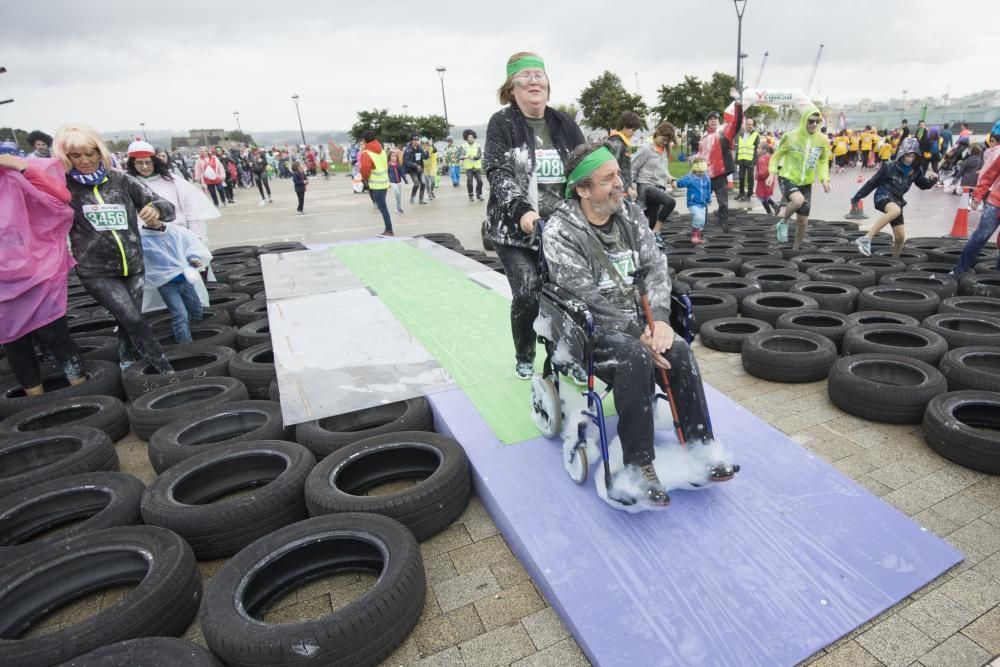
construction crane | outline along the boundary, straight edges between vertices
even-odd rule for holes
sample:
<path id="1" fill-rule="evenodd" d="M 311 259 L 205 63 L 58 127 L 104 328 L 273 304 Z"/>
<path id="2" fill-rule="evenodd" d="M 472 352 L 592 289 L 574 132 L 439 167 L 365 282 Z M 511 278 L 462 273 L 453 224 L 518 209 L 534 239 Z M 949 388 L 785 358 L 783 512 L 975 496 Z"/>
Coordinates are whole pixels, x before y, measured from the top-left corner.
<path id="1" fill-rule="evenodd" d="M 763 57 L 759 72 L 755 82 L 754 88 L 759 88 L 761 82 L 762 76 L 767 60 L 769 53 L 768 51 L 765 51 Z"/>
<path id="2" fill-rule="evenodd" d="M 822 54 L 824 46 L 824 44 L 820 44 L 817 55 L 808 84 L 806 90 L 806 94 L 807 96 L 811 94 L 811 90 Z"/>

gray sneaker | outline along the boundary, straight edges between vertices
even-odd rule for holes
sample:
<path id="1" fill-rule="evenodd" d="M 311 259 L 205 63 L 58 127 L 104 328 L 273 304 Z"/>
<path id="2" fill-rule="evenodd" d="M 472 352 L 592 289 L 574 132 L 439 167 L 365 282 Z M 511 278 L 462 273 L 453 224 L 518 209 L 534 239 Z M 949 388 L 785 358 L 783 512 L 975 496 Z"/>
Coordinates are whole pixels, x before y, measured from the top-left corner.
<path id="1" fill-rule="evenodd" d="M 871 240 L 866 236 L 856 238 L 855 243 L 859 250 L 864 256 L 868 257 L 872 255 L 871 246 Z"/>
<path id="2" fill-rule="evenodd" d="M 613 501 L 625 506 L 630 506 L 638 504 L 656 508 L 667 507 L 670 503 L 670 499 L 665 488 L 659 480 L 652 464 L 638 466 L 630 464 L 615 473 L 611 486 L 608 490 L 608 498 Z"/>
<path id="3" fill-rule="evenodd" d="M 530 380 L 534 374 L 534 366 L 533 362 L 515 362 L 514 375 L 519 379 L 526 380 Z"/>

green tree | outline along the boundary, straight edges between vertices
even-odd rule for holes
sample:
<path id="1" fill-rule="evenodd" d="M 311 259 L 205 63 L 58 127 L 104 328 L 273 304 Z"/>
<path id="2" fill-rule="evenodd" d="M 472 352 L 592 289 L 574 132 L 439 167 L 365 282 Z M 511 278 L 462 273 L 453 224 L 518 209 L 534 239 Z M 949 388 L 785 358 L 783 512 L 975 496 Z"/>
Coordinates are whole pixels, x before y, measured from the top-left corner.
<path id="1" fill-rule="evenodd" d="M 29 132 L 20 128 L 1 127 L 0 130 L 0 141 L 15 141 L 21 149 L 27 152 L 33 151 L 34 147 L 28 145 L 27 138 Z"/>
<path id="2" fill-rule="evenodd" d="M 247 144 L 251 144 L 255 143 L 252 136 L 248 133 L 245 133 L 238 130 L 233 130 L 228 133 L 228 138 L 233 141 Z"/>
<path id="3" fill-rule="evenodd" d="M 756 105 L 748 108 L 745 113 L 746 117 L 754 119 L 759 126 L 766 127 L 772 127 L 779 117 L 779 111 L 772 107 L 764 105 Z"/>
<path id="4" fill-rule="evenodd" d="M 658 119 L 657 123 L 668 121 L 679 128 L 697 126 L 701 124 L 707 112 L 705 104 L 704 87 L 700 80 L 692 76 L 685 76 L 683 80 L 674 86 L 661 85 L 658 91 L 658 103 L 652 110 Z"/>
<path id="5" fill-rule="evenodd" d="M 361 111 L 357 112 L 357 120 L 352 126 L 349 133 L 352 140 L 356 141 L 360 140 L 361 135 L 364 130 L 369 128 L 373 130 L 377 136 L 382 136 L 383 127 L 389 115 L 387 109 L 373 109 L 370 111 Z"/>
<path id="6" fill-rule="evenodd" d="M 450 129 L 448 124 L 442 115 L 429 115 L 415 118 L 417 131 L 421 136 L 425 136 L 429 138 L 433 141 L 439 141 L 443 140 L 448 136 Z"/>
<path id="7" fill-rule="evenodd" d="M 639 95 L 628 93 L 617 75 L 609 71 L 592 80 L 577 98 L 588 126 L 610 130 L 614 129 L 621 114 L 627 111 L 636 112 L 641 118 L 647 114 L 648 108 Z"/>
<path id="8" fill-rule="evenodd" d="M 709 81 L 704 84 L 704 104 L 706 105 L 702 113 L 702 120 L 708 112 L 715 110 L 721 113 L 725 110 L 733 100 L 732 92 L 736 86 L 736 81 L 734 76 L 719 72 L 715 72 Z"/>
<path id="9" fill-rule="evenodd" d="M 349 133 L 353 140 L 358 141 L 365 129 L 372 129 L 381 142 L 401 145 L 407 142 L 413 134 L 429 137 L 434 140 L 442 140 L 448 135 L 449 127 L 442 115 L 417 116 L 389 114 L 387 109 L 375 109 L 371 111 L 361 111 L 357 112 L 358 121 L 353 124 Z"/>
<path id="10" fill-rule="evenodd" d="M 569 104 L 555 104 L 551 105 L 554 109 L 561 112 L 566 115 L 571 119 L 575 119 L 578 112 L 578 108 L 575 104 L 571 103 Z"/>

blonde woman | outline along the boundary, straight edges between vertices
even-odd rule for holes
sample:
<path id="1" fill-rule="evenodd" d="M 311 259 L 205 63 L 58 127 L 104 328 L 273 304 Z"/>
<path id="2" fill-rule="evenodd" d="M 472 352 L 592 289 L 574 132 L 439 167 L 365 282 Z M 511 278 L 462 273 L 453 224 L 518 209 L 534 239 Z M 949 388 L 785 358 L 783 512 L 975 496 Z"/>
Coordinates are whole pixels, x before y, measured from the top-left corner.
<path id="1" fill-rule="evenodd" d="M 174 220 L 174 206 L 154 193 L 132 176 L 113 170 L 111 156 L 97 132 L 88 126 L 72 124 L 63 126 L 57 131 L 54 153 L 64 164 L 74 217 L 69 233 L 73 255 L 77 262 L 76 272 L 85 289 L 118 320 L 119 351 L 122 368 L 127 367 L 142 357 L 161 373 L 173 372 L 158 341 L 154 337 L 141 313 L 144 268 L 139 221 L 151 229 L 161 229 L 164 222 Z"/>

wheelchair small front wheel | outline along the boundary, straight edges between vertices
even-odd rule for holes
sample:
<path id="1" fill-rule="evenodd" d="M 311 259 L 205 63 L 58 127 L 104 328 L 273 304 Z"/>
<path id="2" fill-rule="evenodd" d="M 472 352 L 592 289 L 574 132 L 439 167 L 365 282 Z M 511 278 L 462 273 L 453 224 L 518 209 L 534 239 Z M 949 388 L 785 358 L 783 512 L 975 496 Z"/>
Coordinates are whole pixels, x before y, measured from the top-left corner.
<path id="1" fill-rule="evenodd" d="M 586 481 L 589 471 L 589 462 L 585 447 L 581 446 L 575 446 L 573 447 L 564 447 L 564 466 L 571 480 L 578 484 L 582 484 Z"/>
<path id="2" fill-rule="evenodd" d="M 545 437 L 550 438 L 559 434 L 561 430 L 562 408 L 558 392 L 553 381 L 540 375 L 534 375 L 531 381 L 532 420 Z"/>

